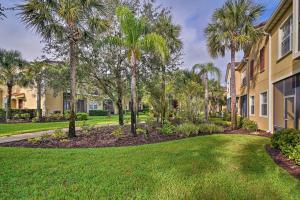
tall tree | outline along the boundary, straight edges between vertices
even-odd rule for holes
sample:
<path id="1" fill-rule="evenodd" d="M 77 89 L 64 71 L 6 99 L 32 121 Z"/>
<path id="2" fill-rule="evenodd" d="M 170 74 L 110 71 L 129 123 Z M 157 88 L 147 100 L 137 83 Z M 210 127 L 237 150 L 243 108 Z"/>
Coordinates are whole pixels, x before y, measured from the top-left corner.
<path id="1" fill-rule="evenodd" d="M 205 100 L 205 106 L 204 104 L 205 110 L 205 118 L 206 122 L 208 122 L 209 112 L 209 88 L 208 84 L 209 80 L 209 75 L 213 76 L 217 76 L 218 81 L 219 80 L 221 75 L 221 73 L 218 67 L 214 66 L 214 64 L 212 63 L 209 63 L 205 64 L 195 64 L 193 67 L 193 71 L 194 73 L 198 73 L 199 77 L 204 81 L 205 95 L 204 94 Z"/>
<path id="2" fill-rule="evenodd" d="M 6 85 L 8 93 L 6 112 L 6 121 L 10 120 L 11 118 L 11 110 L 12 92 L 13 86 L 18 85 L 23 85 L 24 76 L 23 75 L 22 71 L 26 62 L 22 58 L 21 53 L 17 51 L 9 51 L 2 49 L 0 49 L 0 82 L 4 83 Z"/>
<path id="3" fill-rule="evenodd" d="M 169 54 L 168 51 L 165 39 L 161 36 L 155 33 L 147 33 L 146 24 L 144 19 L 136 17 L 133 13 L 128 7 L 123 6 L 116 9 L 116 13 L 120 24 L 120 28 L 122 33 L 122 37 L 116 37 L 110 38 L 111 42 L 116 43 L 126 48 L 128 56 L 128 61 L 131 67 L 131 131 L 134 136 L 136 136 L 136 128 L 137 120 L 136 122 L 137 112 L 137 103 L 136 86 L 138 61 L 140 60 L 143 51 L 150 52 L 154 52 L 158 54 L 163 60 L 167 60 Z"/>
<path id="4" fill-rule="evenodd" d="M 4 9 L 5 11 L 4 6 L 3 8 L 0 2 L 0 20 L 2 20 L 4 16 L 5 18 L 6 16 L 4 13 Z"/>
<path id="5" fill-rule="evenodd" d="M 68 137 L 76 137 L 75 124 L 76 113 L 75 109 L 76 103 L 76 71 L 78 63 L 79 50 L 78 46 L 81 40 L 83 40 L 85 36 L 90 34 L 86 31 L 86 27 L 93 26 L 97 26 L 101 20 L 100 15 L 104 13 L 104 6 L 102 2 L 97 0 L 57 0 L 53 1 L 47 0 L 26 0 L 24 4 L 19 5 L 20 13 L 22 19 L 29 27 L 33 28 L 42 36 L 44 40 L 50 43 L 53 39 L 62 43 L 68 42 L 68 47 L 70 70 L 71 99 L 70 104 L 71 109 L 70 114 L 69 130 Z"/>
<path id="6" fill-rule="evenodd" d="M 212 18 L 212 22 L 208 26 L 205 31 L 207 39 L 207 44 L 209 52 L 212 57 L 225 56 L 227 49 L 230 53 L 231 57 L 231 65 L 230 70 L 231 78 L 230 82 L 231 94 L 231 113 L 232 129 L 236 129 L 237 125 L 236 116 L 236 86 L 235 81 L 236 53 L 244 48 L 259 37 L 262 33 L 262 30 L 257 29 L 254 25 L 255 20 L 260 16 L 264 9 L 262 5 L 254 3 L 252 0 L 227 0 L 224 5 L 220 8 L 216 9 Z"/>

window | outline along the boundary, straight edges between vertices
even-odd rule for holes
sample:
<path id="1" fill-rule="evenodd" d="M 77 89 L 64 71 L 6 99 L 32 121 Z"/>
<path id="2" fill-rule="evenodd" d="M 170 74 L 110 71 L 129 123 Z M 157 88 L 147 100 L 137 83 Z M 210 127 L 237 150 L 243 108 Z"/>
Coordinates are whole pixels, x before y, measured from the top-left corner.
<path id="1" fill-rule="evenodd" d="M 291 16 L 283 25 L 281 28 L 281 52 L 280 57 L 284 56 L 292 50 L 292 25 L 293 21 Z"/>
<path id="2" fill-rule="evenodd" d="M 250 98 L 250 115 L 254 115 L 255 113 L 254 107 L 255 108 L 254 106 L 255 104 L 255 101 L 254 103 L 255 98 L 256 97 L 252 96 Z"/>
<path id="3" fill-rule="evenodd" d="M 246 70 L 244 70 L 241 75 L 241 82 L 242 86 L 246 86 L 247 81 L 246 76 Z"/>
<path id="4" fill-rule="evenodd" d="M 260 51 L 260 72 L 263 72 L 265 69 L 265 47 L 263 47 Z"/>
<path id="5" fill-rule="evenodd" d="M 253 59 L 250 63 L 250 79 L 252 80 L 254 76 L 254 61 Z"/>
<path id="6" fill-rule="evenodd" d="M 92 110 L 97 110 L 98 108 L 98 104 L 94 102 L 93 102 L 89 104 L 89 109 Z"/>
<path id="7" fill-rule="evenodd" d="M 267 92 L 263 92 L 265 93 L 261 93 L 260 96 L 260 115 L 263 116 L 268 116 L 268 101 Z"/>

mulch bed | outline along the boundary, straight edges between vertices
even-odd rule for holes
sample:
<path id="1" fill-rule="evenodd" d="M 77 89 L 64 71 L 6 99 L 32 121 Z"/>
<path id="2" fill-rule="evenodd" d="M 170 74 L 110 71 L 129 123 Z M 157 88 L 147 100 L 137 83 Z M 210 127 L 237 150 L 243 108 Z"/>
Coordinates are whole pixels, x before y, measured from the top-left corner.
<path id="1" fill-rule="evenodd" d="M 223 134 L 231 134 L 246 135 L 251 135 L 255 136 L 268 137 L 268 138 L 272 137 L 272 134 L 265 131 L 259 130 L 255 132 L 251 132 L 245 129 L 242 129 L 232 130 L 229 128 L 227 128 Z"/>
<path id="2" fill-rule="evenodd" d="M 108 147 L 135 146 L 145 144 L 157 143 L 165 141 L 176 140 L 182 138 L 181 136 L 175 135 L 170 136 L 159 134 L 157 130 L 153 129 L 149 132 L 148 137 L 143 134 L 133 137 L 130 131 L 130 127 L 128 126 L 124 127 L 124 134 L 120 136 L 115 136 L 111 133 L 119 126 L 106 126 L 94 129 L 88 134 L 84 134 L 80 131 L 77 132 L 77 137 L 71 139 L 53 138 L 47 138 L 41 141 L 36 142 L 25 140 L 13 142 L 2 144 L 0 146 L 5 147 L 19 147 L 42 148 L 85 148 Z"/>
<path id="3" fill-rule="evenodd" d="M 296 164 L 294 161 L 290 160 L 285 156 L 278 150 L 273 148 L 269 145 L 266 145 L 266 150 L 272 158 L 276 164 L 277 164 L 284 169 L 291 175 L 300 180 L 300 166 L 296 165 Z"/>

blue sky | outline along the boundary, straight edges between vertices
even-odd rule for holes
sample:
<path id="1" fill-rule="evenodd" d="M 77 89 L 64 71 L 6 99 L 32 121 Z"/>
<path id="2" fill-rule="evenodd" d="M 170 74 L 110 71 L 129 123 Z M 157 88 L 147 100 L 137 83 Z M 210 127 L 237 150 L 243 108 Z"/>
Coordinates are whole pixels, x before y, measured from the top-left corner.
<path id="1" fill-rule="evenodd" d="M 204 30 L 207 25 L 214 10 L 219 7 L 224 3 L 224 0 L 157 0 L 156 4 L 171 8 L 175 23 L 180 24 L 182 27 L 181 37 L 184 44 L 184 64 L 182 67 L 187 68 L 191 68 L 194 64 L 199 63 L 214 62 L 220 69 L 221 67 L 224 76 L 226 64 L 230 61 L 228 56 L 213 60 L 207 52 L 204 34 Z M 20 21 L 15 12 L 9 11 L 5 20 L 0 21 L 0 48 L 11 49 L 15 49 L 21 51 L 25 59 L 33 60 L 42 55 L 42 51 L 43 45 L 40 41 L 40 37 L 34 31 L 28 30 L 25 27 Z M 280 0 L 254 0 L 258 3 L 265 5 L 266 9 L 263 15 L 258 21 L 263 21 L 268 19 L 278 4 Z M 4 7 L 9 7 L 22 2 L 22 0 L 0 0 Z M 242 56 L 243 55 L 239 55 L 238 59 Z"/>

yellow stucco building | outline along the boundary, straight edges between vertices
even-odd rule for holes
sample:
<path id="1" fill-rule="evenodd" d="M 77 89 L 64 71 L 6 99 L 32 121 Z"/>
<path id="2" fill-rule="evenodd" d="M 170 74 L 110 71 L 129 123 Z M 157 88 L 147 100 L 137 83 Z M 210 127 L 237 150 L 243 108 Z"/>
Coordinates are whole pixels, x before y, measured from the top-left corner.
<path id="1" fill-rule="evenodd" d="M 247 117 L 256 122 L 261 130 L 273 132 L 277 129 L 284 128 L 294 128 L 299 129 L 300 124 L 300 11 L 300 5 L 299 0 L 282 0 L 279 5 L 269 20 L 266 23 L 258 25 L 264 30 L 264 34 L 257 43 L 253 45 L 249 51 L 245 53 L 245 57 L 236 68 L 237 80 L 236 85 L 238 101 L 237 106 L 239 115 Z M 230 79 L 226 76 L 227 86 Z"/>

